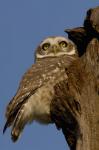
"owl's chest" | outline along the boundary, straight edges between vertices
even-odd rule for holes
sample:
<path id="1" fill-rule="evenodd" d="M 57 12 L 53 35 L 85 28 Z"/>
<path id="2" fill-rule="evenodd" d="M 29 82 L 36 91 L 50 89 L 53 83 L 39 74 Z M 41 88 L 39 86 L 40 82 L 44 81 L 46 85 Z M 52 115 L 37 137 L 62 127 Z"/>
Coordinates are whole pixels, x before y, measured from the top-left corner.
<path id="1" fill-rule="evenodd" d="M 48 84 L 48 85 L 43 86 L 37 90 L 35 94 L 31 96 L 28 102 L 29 108 L 31 108 L 32 112 L 31 115 L 32 113 L 31 119 L 32 117 L 34 121 L 35 120 L 41 123 L 46 124 L 50 122 L 51 122 L 50 113 L 50 104 L 52 99 L 54 95 L 54 91 L 52 86 L 51 88 L 51 85 Z"/>

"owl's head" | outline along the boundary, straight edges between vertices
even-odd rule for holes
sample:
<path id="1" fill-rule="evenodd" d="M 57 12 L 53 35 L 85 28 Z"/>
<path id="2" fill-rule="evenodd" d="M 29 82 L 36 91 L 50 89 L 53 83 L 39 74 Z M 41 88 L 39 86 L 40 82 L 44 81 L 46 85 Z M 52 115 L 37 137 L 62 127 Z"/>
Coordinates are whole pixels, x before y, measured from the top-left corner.
<path id="1" fill-rule="evenodd" d="M 43 58 L 56 57 L 58 57 L 64 55 L 73 55 L 77 54 L 77 52 L 75 44 L 70 40 L 64 37 L 60 36 L 52 36 L 54 37 L 49 37 L 43 40 L 37 48 L 36 51 L 36 58 L 34 59 L 39 60 Z"/>

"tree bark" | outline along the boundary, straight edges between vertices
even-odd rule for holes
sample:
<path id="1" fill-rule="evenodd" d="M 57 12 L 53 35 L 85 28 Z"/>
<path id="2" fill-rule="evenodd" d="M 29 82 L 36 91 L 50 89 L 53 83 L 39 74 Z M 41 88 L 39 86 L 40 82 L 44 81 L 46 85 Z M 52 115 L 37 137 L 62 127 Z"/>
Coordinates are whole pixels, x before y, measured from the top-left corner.
<path id="1" fill-rule="evenodd" d="M 62 131 L 71 150 L 99 150 L 99 16 L 99 7 L 96 8 L 88 10 L 86 18 L 84 22 L 84 27 L 76 28 L 71 30 L 67 30 L 65 31 L 69 33 L 69 38 L 73 40 L 77 46 L 79 53 L 81 57 L 72 64 L 69 68 L 65 68 L 68 79 L 61 82 L 55 86 L 55 97 L 52 102 L 51 105 L 51 111 L 52 119 L 55 123 L 57 128 L 62 130 Z M 81 47 L 81 52 L 80 50 Z"/>

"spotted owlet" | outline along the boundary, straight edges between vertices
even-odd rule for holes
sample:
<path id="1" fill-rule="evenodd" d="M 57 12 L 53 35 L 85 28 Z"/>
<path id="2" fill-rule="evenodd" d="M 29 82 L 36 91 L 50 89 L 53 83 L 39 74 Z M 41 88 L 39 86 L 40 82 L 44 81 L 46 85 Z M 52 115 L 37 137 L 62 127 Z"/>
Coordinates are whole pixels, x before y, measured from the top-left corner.
<path id="1" fill-rule="evenodd" d="M 20 135 L 26 124 L 30 123 L 35 120 L 36 121 L 40 123 L 45 124 L 52 123 L 51 117 L 50 114 L 50 104 L 52 100 L 54 97 L 54 86 L 59 82 L 65 79 L 66 78 L 67 80 L 67 76 L 65 72 L 65 67 L 68 67 L 77 57 L 77 51 L 75 46 L 73 42 L 68 39 L 64 37 L 59 36 L 55 36 L 53 37 L 49 37 L 42 41 L 38 47 L 37 48 L 35 54 L 35 64 L 33 64 L 30 68 L 24 75 L 19 85 L 17 92 L 8 105 L 6 111 L 6 117 L 7 119 L 3 132 L 5 132 L 6 128 L 12 126 L 11 135 L 14 142 L 17 140 Z"/>

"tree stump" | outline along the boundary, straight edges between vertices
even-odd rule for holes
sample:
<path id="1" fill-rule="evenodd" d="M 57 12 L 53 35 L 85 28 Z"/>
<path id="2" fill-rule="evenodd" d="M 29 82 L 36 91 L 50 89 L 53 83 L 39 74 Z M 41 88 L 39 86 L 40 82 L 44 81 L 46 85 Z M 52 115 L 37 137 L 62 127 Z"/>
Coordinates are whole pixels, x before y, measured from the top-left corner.
<path id="1" fill-rule="evenodd" d="M 65 68 L 68 79 L 61 82 L 55 86 L 55 97 L 52 102 L 51 105 L 51 113 L 53 122 L 55 122 L 56 126 L 58 129 L 62 129 L 62 131 L 71 150 L 99 150 L 99 7 L 96 7 L 96 8 L 88 10 L 86 18 L 84 22 L 84 26 L 69 30 L 65 30 L 68 34 L 69 37 L 77 46 L 80 58 L 72 64 L 69 68 Z"/>

